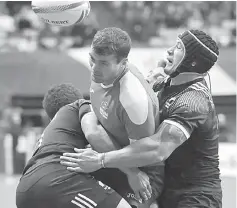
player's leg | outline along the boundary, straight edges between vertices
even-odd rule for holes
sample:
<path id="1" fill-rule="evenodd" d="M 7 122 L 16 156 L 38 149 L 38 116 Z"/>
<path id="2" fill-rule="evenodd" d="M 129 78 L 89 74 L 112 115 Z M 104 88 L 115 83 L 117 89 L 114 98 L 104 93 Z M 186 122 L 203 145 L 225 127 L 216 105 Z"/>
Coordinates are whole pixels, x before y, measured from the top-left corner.
<path id="1" fill-rule="evenodd" d="M 57 207 L 78 208 L 76 207 L 105 208 L 123 208 L 119 205 L 123 204 L 125 208 L 131 208 L 129 204 L 124 202 L 119 194 L 109 187 L 101 182 L 96 180 L 91 176 L 87 174 L 82 174 L 74 173 L 70 172 L 63 177 L 60 174 L 58 178 L 56 174 L 53 180 L 51 179 L 52 183 L 51 184 L 52 190 L 55 194 L 57 202 Z M 69 172 L 66 169 L 65 172 Z M 70 173 L 72 175 L 69 177 Z"/>
<path id="2" fill-rule="evenodd" d="M 44 178 L 44 174 L 40 171 L 34 171 L 30 173 L 25 175 L 21 178 L 16 190 L 16 204 L 17 208 L 33 208 L 31 207 L 38 208 L 49 208 L 54 207 L 52 203 L 54 201 L 52 200 L 44 200 L 44 195 L 48 195 L 49 199 L 51 197 L 50 192 L 50 191 L 45 185 L 40 183 L 42 178 Z M 47 175 L 47 172 L 44 173 Z M 49 184 L 48 180 L 47 183 Z M 39 181 L 39 183 L 36 182 Z"/>
<path id="3" fill-rule="evenodd" d="M 63 167 L 59 164 L 60 165 L 51 165 L 44 167 L 39 168 L 32 173 L 23 177 L 17 189 L 17 207 L 20 208 L 40 208 L 65 207 L 69 208 L 86 207 L 94 208 L 108 200 L 110 202 L 110 206 L 107 208 L 116 208 L 121 201 L 122 197 L 112 189 L 102 183 L 97 181 L 91 176 L 87 174 L 81 174 L 70 172 Z"/>

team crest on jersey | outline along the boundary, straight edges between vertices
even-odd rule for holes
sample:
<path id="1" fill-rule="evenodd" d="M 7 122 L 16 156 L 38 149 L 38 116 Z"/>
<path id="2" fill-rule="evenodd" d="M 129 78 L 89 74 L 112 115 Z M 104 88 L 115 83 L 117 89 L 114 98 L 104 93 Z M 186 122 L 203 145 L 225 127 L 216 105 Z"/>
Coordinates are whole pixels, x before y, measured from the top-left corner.
<path id="1" fill-rule="evenodd" d="M 100 113 L 106 120 L 108 117 L 108 102 L 106 101 L 102 101 L 101 104 L 100 109 Z"/>
<path id="2" fill-rule="evenodd" d="M 90 93 L 94 93 L 94 89 L 90 88 Z"/>

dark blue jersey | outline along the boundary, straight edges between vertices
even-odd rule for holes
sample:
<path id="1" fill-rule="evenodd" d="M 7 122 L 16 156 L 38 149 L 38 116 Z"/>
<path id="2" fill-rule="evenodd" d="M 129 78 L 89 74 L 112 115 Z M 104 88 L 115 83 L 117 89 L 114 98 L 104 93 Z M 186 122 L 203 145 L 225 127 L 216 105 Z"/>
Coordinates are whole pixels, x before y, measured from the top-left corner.
<path id="1" fill-rule="evenodd" d="M 74 152 L 73 148 L 77 147 L 78 148 L 85 148 L 85 145 L 88 144 L 83 134 L 79 120 L 79 108 L 78 101 L 73 103 L 65 106 L 60 109 L 49 124 L 45 129 L 43 133 L 37 142 L 35 151 L 32 158 L 29 161 L 25 168 L 23 173 L 25 173 L 30 167 L 34 166 L 34 168 L 43 165 L 51 163 L 59 163 L 60 159 L 59 157 L 66 152 Z"/>
<path id="2" fill-rule="evenodd" d="M 192 187 L 195 190 L 205 189 L 209 190 L 215 188 L 220 189 L 220 177 L 218 151 L 218 122 L 211 94 L 204 79 L 199 79 L 191 82 L 179 85 L 171 85 L 167 84 L 163 90 L 158 93 L 158 97 L 160 102 L 161 118 L 161 122 L 166 122 L 177 126 L 183 131 L 188 139 L 172 153 L 166 161 L 165 176 L 165 187 L 168 189 L 184 189 Z"/>

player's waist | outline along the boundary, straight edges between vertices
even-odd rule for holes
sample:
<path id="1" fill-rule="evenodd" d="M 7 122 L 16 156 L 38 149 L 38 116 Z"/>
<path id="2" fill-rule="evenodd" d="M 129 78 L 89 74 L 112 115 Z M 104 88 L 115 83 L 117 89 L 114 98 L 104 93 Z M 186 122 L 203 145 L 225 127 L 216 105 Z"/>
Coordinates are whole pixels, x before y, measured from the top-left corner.
<path id="1" fill-rule="evenodd" d="M 181 171 L 176 169 L 171 169 L 167 171 L 167 168 L 165 171 L 165 183 L 167 187 L 175 188 L 180 189 L 180 188 L 197 187 L 197 188 L 202 187 L 208 190 L 211 189 L 216 188 L 220 188 L 220 173 L 218 169 L 212 169 L 203 171 L 199 170 L 196 171 L 186 170 Z"/>
<path id="2" fill-rule="evenodd" d="M 57 140 L 48 142 L 44 142 L 40 148 L 41 149 L 66 149 L 67 151 L 76 147 L 80 149 L 82 149 L 86 147 L 84 146 L 88 144 L 88 142 L 87 141 L 83 139 L 83 140 L 78 138 L 78 140 L 73 139 L 69 140 L 65 140 L 65 138 L 61 137 L 63 138 L 57 138 Z"/>
<path id="3" fill-rule="evenodd" d="M 48 156 L 40 157 L 35 157 L 31 158 L 31 159 L 26 166 L 23 171 L 23 175 L 26 175 L 31 173 L 35 171 L 40 168 L 47 166 L 48 166 L 48 170 L 50 174 L 51 170 L 54 171 L 57 169 L 65 169 L 65 167 L 60 164 L 60 156 L 58 155 L 46 155 Z"/>
<path id="4" fill-rule="evenodd" d="M 71 152 L 69 153 L 74 153 L 74 148 L 79 148 L 79 149 L 83 148 L 84 150 L 85 146 L 85 143 L 83 143 L 83 145 L 79 143 L 73 142 L 70 143 L 70 142 L 65 143 L 61 142 L 62 143 L 59 142 L 55 143 L 47 143 L 42 145 L 37 152 L 35 156 L 38 157 L 36 156 L 43 155 L 39 157 L 50 155 L 60 155 L 60 156 L 64 153 Z"/>
<path id="5" fill-rule="evenodd" d="M 197 181 L 193 182 L 195 181 L 189 182 L 191 181 L 181 181 L 183 182 L 170 180 L 169 181 L 165 180 L 164 183 L 164 192 L 172 191 L 177 192 L 196 193 L 194 192 L 201 193 L 199 192 L 216 193 L 220 193 L 222 192 L 221 185 L 221 181 L 220 179 L 218 180 L 213 180 L 212 182 L 208 181 L 200 181 L 202 180 Z"/>
<path id="6" fill-rule="evenodd" d="M 196 164 L 184 166 L 176 166 L 174 167 L 167 164 L 166 164 L 165 168 L 166 174 L 167 176 L 184 178 L 188 179 L 189 178 L 196 178 L 194 177 L 200 178 L 204 178 L 202 179 L 213 177 L 211 178 L 215 178 L 215 175 L 218 179 L 220 172 L 219 168 L 219 164 L 218 162 L 216 163 L 202 163 Z"/>

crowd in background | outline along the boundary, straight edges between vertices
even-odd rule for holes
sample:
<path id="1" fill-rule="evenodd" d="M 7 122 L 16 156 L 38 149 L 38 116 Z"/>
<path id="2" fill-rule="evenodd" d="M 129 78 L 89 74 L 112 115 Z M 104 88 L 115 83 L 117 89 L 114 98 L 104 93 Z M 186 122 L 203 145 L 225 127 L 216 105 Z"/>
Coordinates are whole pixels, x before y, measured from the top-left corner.
<path id="1" fill-rule="evenodd" d="M 37 47 L 50 48 L 56 47 L 62 50 L 71 47 L 81 47 L 90 44 L 91 40 L 98 29 L 110 26 L 117 26 L 127 31 L 131 37 L 133 41 L 139 45 L 143 45 L 156 46 L 160 44 L 168 44 L 170 37 L 168 34 L 174 33 L 174 38 L 177 34 L 177 31 L 187 28 L 202 29 L 209 33 L 222 46 L 231 46 L 236 44 L 236 2 L 226 1 L 220 1 L 214 2 L 210 1 L 198 2 L 193 2 L 141 1 L 130 1 L 91 2 L 91 14 L 82 23 L 71 27 L 54 27 L 43 23 L 35 14 L 31 9 L 31 2 L 20 2 L 8 1 L 6 2 L 0 2 L 0 49 L 7 45 L 14 46 L 19 42 L 19 38 L 23 40 L 21 44 L 17 46 L 20 50 L 29 49 L 33 50 Z"/>
<path id="2" fill-rule="evenodd" d="M 236 2 L 221 1 L 215 2 L 206 1 L 198 2 L 193 1 L 181 2 L 151 1 L 153 2 L 137 1 L 133 2 L 120 1 L 111 3 L 111 8 L 122 26 L 126 27 L 126 30 L 132 35 L 133 39 L 140 41 L 148 41 L 152 36 L 161 37 L 162 35 L 162 30 L 185 28 L 202 29 L 210 33 L 220 44 L 225 46 L 228 45 L 235 44 L 236 28 Z M 222 38 L 219 36 L 225 36 L 225 40 Z"/>

